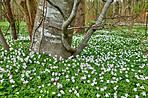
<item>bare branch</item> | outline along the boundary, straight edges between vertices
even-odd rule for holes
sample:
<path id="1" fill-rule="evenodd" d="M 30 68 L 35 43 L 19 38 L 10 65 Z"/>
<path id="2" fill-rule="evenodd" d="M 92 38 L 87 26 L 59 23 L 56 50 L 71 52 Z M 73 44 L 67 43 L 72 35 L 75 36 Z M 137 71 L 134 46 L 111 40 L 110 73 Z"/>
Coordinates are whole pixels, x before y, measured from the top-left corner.
<path id="1" fill-rule="evenodd" d="M 74 3 L 72 11 L 68 19 L 63 23 L 62 28 L 63 31 L 61 32 L 65 35 L 69 34 L 67 32 L 68 25 L 69 26 L 74 19 L 76 15 L 78 7 L 79 4 L 81 0 L 74 0 Z"/>
<path id="2" fill-rule="evenodd" d="M 74 19 L 76 15 L 78 7 L 79 4 L 81 0 L 74 0 L 74 3 L 72 11 L 68 19 L 63 23 L 62 28 L 62 34 L 63 32 L 62 39 L 62 43 L 66 50 L 72 53 L 73 53 L 77 50 L 73 48 L 68 44 L 68 34 L 67 29 L 68 27 Z"/>
<path id="3" fill-rule="evenodd" d="M 38 52 L 40 53 L 40 49 L 43 38 L 44 34 L 44 30 L 45 24 L 44 24 L 47 12 L 47 2 L 44 1 L 46 0 L 44 0 L 43 7 L 43 23 L 42 27 L 41 38 L 39 42 L 39 48 Z M 44 14 L 45 7 L 46 5 L 46 10 Z"/>

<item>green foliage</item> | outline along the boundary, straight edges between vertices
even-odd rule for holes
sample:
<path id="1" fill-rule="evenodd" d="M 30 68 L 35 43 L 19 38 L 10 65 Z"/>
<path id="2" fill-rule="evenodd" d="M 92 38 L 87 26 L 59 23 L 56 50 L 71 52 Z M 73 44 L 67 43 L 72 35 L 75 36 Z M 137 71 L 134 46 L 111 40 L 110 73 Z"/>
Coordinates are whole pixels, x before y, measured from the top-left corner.
<path id="1" fill-rule="evenodd" d="M 7 41 L 11 47 L 9 52 L 3 49 L 2 45 L 0 43 L 0 97 L 3 98 L 33 98 L 31 97 L 40 98 L 58 98 L 58 96 L 64 98 L 78 98 L 76 97 L 85 98 L 83 97 L 89 98 L 102 97 L 100 98 L 108 97 L 112 98 L 116 96 L 119 97 L 126 97 L 133 98 L 137 96 L 141 98 L 146 98 L 148 95 L 148 65 L 147 54 L 141 53 L 140 43 L 134 38 L 125 35 L 119 31 L 114 29 L 112 32 L 106 31 L 99 31 L 95 32 L 90 41 L 88 45 L 80 55 L 76 59 L 62 60 L 57 60 L 56 58 L 52 58 L 44 54 L 29 52 L 29 39 L 28 34 L 25 27 L 22 26 L 19 38 L 16 42 L 12 40 L 11 36 L 6 37 Z M 74 35 L 73 42 L 72 46 L 76 47 L 79 45 L 84 37 L 84 34 L 80 34 L 78 35 Z M 136 34 L 139 36 L 143 36 L 143 30 L 135 28 L 133 32 L 137 32 Z"/>

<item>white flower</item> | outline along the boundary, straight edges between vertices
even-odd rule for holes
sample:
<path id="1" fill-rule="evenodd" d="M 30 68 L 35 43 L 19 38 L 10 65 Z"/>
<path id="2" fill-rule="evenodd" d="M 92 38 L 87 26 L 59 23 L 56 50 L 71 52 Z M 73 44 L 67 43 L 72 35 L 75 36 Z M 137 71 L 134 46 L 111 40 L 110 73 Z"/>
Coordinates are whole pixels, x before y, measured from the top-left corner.
<path id="1" fill-rule="evenodd" d="M 56 95 L 59 97 L 62 95 L 60 94 Z"/>
<path id="2" fill-rule="evenodd" d="M 12 85 L 13 88 L 15 85 Z"/>
<path id="3" fill-rule="evenodd" d="M 57 94 L 54 92 L 52 92 L 52 94 Z"/>
<path id="4" fill-rule="evenodd" d="M 100 80 L 100 82 L 103 82 L 103 80 Z"/>
<path id="5" fill-rule="evenodd" d="M 47 91 L 47 95 L 49 92 L 50 91 Z"/>
<path id="6" fill-rule="evenodd" d="M 139 96 L 137 95 L 135 95 L 135 98 L 139 98 Z"/>
<path id="7" fill-rule="evenodd" d="M 74 93 L 76 94 L 77 92 L 75 89 Z"/>
<path id="8" fill-rule="evenodd" d="M 144 92 L 140 93 L 144 96 L 146 96 L 146 92 Z"/>
<path id="9" fill-rule="evenodd" d="M 16 92 L 16 94 L 19 94 L 19 92 Z"/>
<path id="10" fill-rule="evenodd" d="M 114 87 L 114 90 L 117 90 L 117 87 Z"/>
<path id="11" fill-rule="evenodd" d="M 110 80 L 107 80 L 107 83 L 110 83 Z"/>
<path id="12" fill-rule="evenodd" d="M 116 79 L 116 77 L 111 77 L 114 79 Z"/>
<path id="13" fill-rule="evenodd" d="M 139 88 L 144 89 L 145 89 L 143 85 Z"/>
<path id="14" fill-rule="evenodd" d="M 90 83 L 90 80 L 87 80 L 87 83 Z"/>
<path id="15" fill-rule="evenodd" d="M 105 97 L 109 97 L 109 94 L 105 94 Z"/>
<path id="16" fill-rule="evenodd" d="M 105 91 L 107 88 L 106 86 L 103 87 Z"/>
<path id="17" fill-rule="evenodd" d="M 94 83 L 91 83 L 91 86 L 94 86 Z"/>
<path id="18" fill-rule="evenodd" d="M 78 93 L 75 95 L 79 97 L 79 93 Z"/>
<path id="19" fill-rule="evenodd" d="M 114 95 L 114 98 L 117 98 L 117 95 Z"/>
<path id="20" fill-rule="evenodd" d="M 23 81 L 23 84 L 25 84 L 29 82 L 30 81 L 25 80 L 27 81 Z"/>
<path id="21" fill-rule="evenodd" d="M 65 94 L 63 90 L 61 90 L 59 91 L 63 94 Z"/>
<path id="22" fill-rule="evenodd" d="M 140 86 L 140 84 L 138 83 L 135 85 Z"/>
<path id="23" fill-rule="evenodd" d="M 71 88 L 69 91 L 70 92 L 72 92 Z"/>
<path id="24" fill-rule="evenodd" d="M 127 79 L 125 80 L 129 83 L 130 82 L 129 79 Z"/>
<path id="25" fill-rule="evenodd" d="M 95 95 L 98 97 L 100 97 L 100 95 L 98 94 Z"/>
<path id="26" fill-rule="evenodd" d="M 42 84 L 42 87 L 44 87 L 44 84 Z"/>
<path id="27" fill-rule="evenodd" d="M 124 95 L 127 97 L 130 95 L 126 94 Z"/>
<path id="28" fill-rule="evenodd" d="M 104 88 L 99 89 L 102 91 L 104 91 Z"/>
<path id="29" fill-rule="evenodd" d="M 66 79 L 67 78 L 70 76 L 66 75 Z"/>
<path id="30" fill-rule="evenodd" d="M 137 90 L 137 88 L 132 89 L 136 92 Z"/>
<path id="31" fill-rule="evenodd" d="M 72 82 L 74 83 L 75 81 L 73 78 Z"/>
<path id="32" fill-rule="evenodd" d="M 99 90 L 99 87 L 96 87 L 97 90 Z"/>
<path id="33" fill-rule="evenodd" d="M 58 83 L 57 86 L 58 89 L 63 87 L 62 84 Z"/>
<path id="34" fill-rule="evenodd" d="M 4 77 L 2 76 L 4 75 L 0 74 L 0 78 Z"/>
<path id="35" fill-rule="evenodd" d="M 14 83 L 16 82 L 12 79 L 11 78 L 10 83 Z"/>
<path id="36" fill-rule="evenodd" d="M 56 85 L 56 82 L 52 83 L 55 85 Z"/>
<path id="37" fill-rule="evenodd" d="M 125 76 L 128 77 L 127 73 Z"/>
<path id="38" fill-rule="evenodd" d="M 43 93 L 42 89 L 40 92 L 41 93 Z"/>
<path id="39" fill-rule="evenodd" d="M 105 78 L 103 77 L 103 76 L 99 78 L 101 79 Z"/>
<path id="40" fill-rule="evenodd" d="M 54 78 L 51 78 L 51 81 L 54 81 Z"/>

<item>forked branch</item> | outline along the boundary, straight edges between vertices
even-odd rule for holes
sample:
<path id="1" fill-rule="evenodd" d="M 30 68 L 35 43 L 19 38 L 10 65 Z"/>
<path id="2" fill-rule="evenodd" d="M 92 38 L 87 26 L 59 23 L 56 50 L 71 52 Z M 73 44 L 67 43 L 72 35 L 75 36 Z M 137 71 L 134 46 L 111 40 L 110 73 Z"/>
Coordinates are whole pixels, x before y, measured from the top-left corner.
<path id="1" fill-rule="evenodd" d="M 97 29 L 97 27 L 91 27 L 89 31 L 88 30 L 87 34 L 84 39 L 80 46 L 79 46 L 77 50 L 73 55 L 73 57 L 76 57 L 77 54 L 78 56 L 85 47 L 86 47 L 88 42 L 92 35 Z M 97 21 L 94 25 L 94 26 L 99 25 L 103 22 L 102 21 L 104 18 L 108 9 L 109 9 L 109 7 L 112 2 L 112 0 L 107 0 L 107 1 L 104 7 L 103 8 L 101 13 Z"/>

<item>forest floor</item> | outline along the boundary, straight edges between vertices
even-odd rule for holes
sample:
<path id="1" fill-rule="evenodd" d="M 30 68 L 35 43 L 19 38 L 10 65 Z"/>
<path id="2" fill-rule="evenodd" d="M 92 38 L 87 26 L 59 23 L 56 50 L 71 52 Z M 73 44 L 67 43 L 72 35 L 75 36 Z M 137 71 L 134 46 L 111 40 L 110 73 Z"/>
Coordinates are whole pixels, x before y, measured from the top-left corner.
<path id="1" fill-rule="evenodd" d="M 0 43 L 0 97 L 3 98 L 7 97 L 10 98 L 19 98 L 23 97 L 28 98 L 32 97 L 39 98 L 50 98 L 54 97 L 69 98 L 78 98 L 76 97 L 85 98 L 94 98 L 98 97 L 105 98 L 103 97 L 116 98 L 148 98 L 148 55 L 143 52 L 144 49 L 140 43 L 137 39 L 122 32 L 114 28 L 111 32 L 108 30 L 103 30 L 95 32 L 89 42 L 87 47 L 83 51 L 76 59 L 62 60 L 58 60 L 55 58 L 50 57 L 44 54 L 29 52 L 30 41 L 29 37 L 25 23 L 21 23 L 19 35 L 19 39 L 15 41 L 12 40 L 11 33 L 10 29 L 5 36 L 10 47 L 10 51 L 5 51 Z M 133 33 L 141 39 L 145 45 L 144 47 L 148 47 L 148 44 L 145 37 L 145 31 L 144 27 L 133 28 Z M 86 34 L 75 34 L 73 37 L 73 42 L 72 46 L 77 47 L 82 41 L 85 35 Z M 0 23 L 0 27 L 4 33 L 7 30 L 9 23 Z M 121 28 L 124 30 L 128 32 L 128 28 Z"/>

